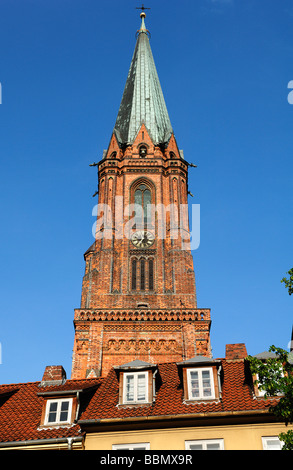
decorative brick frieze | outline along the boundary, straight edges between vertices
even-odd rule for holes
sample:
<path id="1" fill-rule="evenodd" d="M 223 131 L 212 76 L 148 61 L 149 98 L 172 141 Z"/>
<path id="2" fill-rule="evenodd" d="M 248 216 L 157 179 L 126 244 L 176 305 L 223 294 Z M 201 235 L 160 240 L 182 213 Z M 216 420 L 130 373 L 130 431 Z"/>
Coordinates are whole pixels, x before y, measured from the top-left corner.
<path id="1" fill-rule="evenodd" d="M 164 320 L 173 321 L 179 321 L 177 320 L 186 321 L 210 321 L 210 309 L 183 310 L 176 310 L 172 311 L 168 310 L 150 310 L 146 309 L 136 310 L 122 310 L 118 309 L 106 310 L 99 310 L 75 309 L 75 321 L 128 321 L 150 321 L 157 320 L 166 321 Z"/>

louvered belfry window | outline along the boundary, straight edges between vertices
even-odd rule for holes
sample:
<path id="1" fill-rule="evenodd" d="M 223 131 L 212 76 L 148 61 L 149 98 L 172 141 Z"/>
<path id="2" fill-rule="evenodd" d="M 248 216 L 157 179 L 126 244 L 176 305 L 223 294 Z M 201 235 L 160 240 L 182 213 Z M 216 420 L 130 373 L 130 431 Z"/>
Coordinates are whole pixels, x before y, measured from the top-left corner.
<path id="1" fill-rule="evenodd" d="M 132 290 L 136 290 L 136 277 L 137 265 L 137 261 L 138 260 L 134 259 L 132 261 L 132 271 L 131 286 Z"/>
<path id="2" fill-rule="evenodd" d="M 145 290 L 145 259 L 141 259 L 140 264 L 140 290 Z"/>
<path id="3" fill-rule="evenodd" d="M 154 291 L 154 259 L 140 258 L 139 260 L 135 258 L 131 260 L 131 277 L 130 275 L 131 289 L 133 291 L 139 290 L 142 291 Z"/>
<path id="4" fill-rule="evenodd" d="M 153 265 L 153 261 L 151 258 L 149 261 L 149 289 L 151 292 L 154 288 L 154 278 Z"/>

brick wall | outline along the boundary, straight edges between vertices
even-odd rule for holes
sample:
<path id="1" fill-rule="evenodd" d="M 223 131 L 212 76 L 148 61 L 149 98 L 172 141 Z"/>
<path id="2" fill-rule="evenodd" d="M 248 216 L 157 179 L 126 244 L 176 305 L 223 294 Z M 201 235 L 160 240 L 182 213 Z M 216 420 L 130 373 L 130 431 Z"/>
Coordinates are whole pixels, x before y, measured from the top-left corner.
<path id="1" fill-rule="evenodd" d="M 138 358 L 150 362 L 174 361 L 191 358 L 197 353 L 210 356 L 209 321 L 205 328 L 199 320 L 191 321 L 185 317 L 174 323 L 172 316 L 163 322 L 163 314 L 156 317 L 154 321 L 144 321 L 140 324 L 133 313 L 125 323 L 111 319 L 111 328 L 108 320 L 109 310 L 128 309 L 133 312 L 143 305 L 149 312 L 161 309 L 168 310 L 171 315 L 173 309 L 192 310 L 197 309 L 195 280 L 193 258 L 189 249 L 183 249 L 180 233 L 177 239 L 173 239 L 172 217 L 166 212 L 165 238 L 160 239 L 158 229 L 158 214 L 154 215 L 152 232 L 155 236 L 155 241 L 150 248 L 136 248 L 128 238 L 117 239 L 114 234 L 120 233 L 128 219 L 123 217 L 123 208 L 134 201 L 134 191 L 138 184 L 143 183 L 149 187 L 153 203 L 167 207 L 171 204 L 175 204 L 179 211 L 180 204 L 187 204 L 187 172 L 188 166 L 181 157 L 173 134 L 165 150 L 154 145 L 143 124 L 134 143 L 124 149 L 120 148 L 113 133 L 106 156 L 99 165 L 99 203 L 107 204 L 112 210 L 112 228 L 110 229 L 106 219 L 103 226 L 98 225 L 97 239 L 85 256 L 86 265 L 82 288 L 81 309 L 95 312 L 100 311 L 99 315 L 88 313 L 86 322 L 75 319 L 75 338 L 72 369 L 72 378 L 85 377 L 88 371 L 105 374 L 112 365 L 119 365 Z M 154 267 L 154 289 L 139 291 L 139 283 L 136 290 L 132 290 L 131 269 L 133 256 L 139 263 L 142 257 L 146 260 L 146 276 L 148 276 L 148 260 L 152 258 Z M 139 148 L 142 143 L 147 147 L 147 155 L 144 159 L 139 156 Z M 188 215 L 184 214 L 182 223 L 186 234 L 189 228 Z M 117 210 L 114 202 L 117 195 L 124 205 Z"/>

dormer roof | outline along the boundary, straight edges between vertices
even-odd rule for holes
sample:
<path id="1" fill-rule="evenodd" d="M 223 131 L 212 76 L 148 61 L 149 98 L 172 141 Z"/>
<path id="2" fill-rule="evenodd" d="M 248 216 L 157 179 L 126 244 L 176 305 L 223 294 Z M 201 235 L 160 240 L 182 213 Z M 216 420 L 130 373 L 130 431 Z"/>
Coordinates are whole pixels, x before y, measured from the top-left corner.
<path id="1" fill-rule="evenodd" d="M 150 363 L 140 360 L 136 359 L 128 363 L 114 367 L 115 370 L 131 370 L 146 369 L 153 368 L 157 367 L 156 364 Z"/>
<path id="2" fill-rule="evenodd" d="M 197 356 L 181 362 L 178 362 L 177 365 L 181 366 L 204 365 L 211 364 L 215 364 L 215 365 L 221 362 L 221 361 L 206 357 L 201 355 L 197 355 Z"/>
<path id="3" fill-rule="evenodd" d="M 277 358 L 277 354 L 272 352 L 266 351 L 259 353 L 253 356 L 254 357 L 261 360 L 273 359 Z"/>

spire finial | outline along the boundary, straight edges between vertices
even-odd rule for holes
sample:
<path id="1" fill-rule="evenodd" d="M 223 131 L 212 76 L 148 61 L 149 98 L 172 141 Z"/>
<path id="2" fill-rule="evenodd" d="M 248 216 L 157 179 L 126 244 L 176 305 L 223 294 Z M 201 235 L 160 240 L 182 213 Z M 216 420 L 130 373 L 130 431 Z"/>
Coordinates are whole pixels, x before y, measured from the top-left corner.
<path id="1" fill-rule="evenodd" d="M 141 7 L 136 7 L 136 9 L 142 10 L 140 17 L 142 20 L 141 26 L 139 30 L 138 29 L 138 33 L 143 32 L 148 32 L 148 30 L 146 28 L 144 18 L 145 20 L 146 15 L 144 11 L 146 10 L 150 10 L 150 8 L 144 7 L 144 5 L 143 3 Z"/>
<path id="2" fill-rule="evenodd" d="M 146 31 L 145 20 L 144 22 L 146 15 L 143 11 L 140 15 L 140 17 L 142 20 L 141 27 L 139 31 L 141 32 L 142 31 Z"/>

